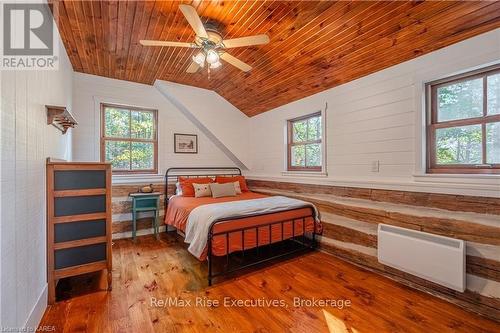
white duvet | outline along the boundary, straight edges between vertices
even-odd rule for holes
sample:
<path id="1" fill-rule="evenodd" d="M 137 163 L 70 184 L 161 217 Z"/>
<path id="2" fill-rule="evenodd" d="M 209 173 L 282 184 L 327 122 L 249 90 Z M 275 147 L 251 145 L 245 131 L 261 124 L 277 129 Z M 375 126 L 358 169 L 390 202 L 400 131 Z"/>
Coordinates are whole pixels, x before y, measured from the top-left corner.
<path id="1" fill-rule="evenodd" d="M 319 215 L 315 206 L 311 203 L 296 199 L 280 196 L 273 196 L 264 198 L 218 203 L 208 204 L 197 207 L 191 211 L 186 225 L 185 236 L 185 242 L 190 244 L 188 248 L 189 252 L 200 258 L 207 244 L 209 230 L 212 223 L 217 220 L 258 214 L 271 213 L 287 210 L 305 207 L 312 207 L 315 212 L 315 219 L 319 223 Z"/>

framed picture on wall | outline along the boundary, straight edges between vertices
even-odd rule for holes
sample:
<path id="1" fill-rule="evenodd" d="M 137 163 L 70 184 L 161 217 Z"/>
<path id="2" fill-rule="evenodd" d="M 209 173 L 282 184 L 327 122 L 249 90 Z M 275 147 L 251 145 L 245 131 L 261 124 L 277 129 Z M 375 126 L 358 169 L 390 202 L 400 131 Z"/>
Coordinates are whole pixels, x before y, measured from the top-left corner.
<path id="1" fill-rule="evenodd" d="M 186 134 L 174 133 L 174 152 L 177 153 L 188 153 L 197 154 L 198 152 L 198 146 L 197 135 L 193 134 Z"/>

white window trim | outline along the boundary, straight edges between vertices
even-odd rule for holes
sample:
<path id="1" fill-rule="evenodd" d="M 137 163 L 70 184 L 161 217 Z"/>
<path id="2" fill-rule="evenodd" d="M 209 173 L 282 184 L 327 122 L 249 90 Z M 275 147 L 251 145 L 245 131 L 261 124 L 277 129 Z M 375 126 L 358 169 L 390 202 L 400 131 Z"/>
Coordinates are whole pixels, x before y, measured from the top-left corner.
<path id="1" fill-rule="evenodd" d="M 292 171 L 288 170 L 288 162 L 287 164 L 288 156 L 288 121 L 301 115 L 296 116 L 291 118 L 286 118 L 284 121 L 284 145 L 283 170 L 281 173 L 282 176 L 299 177 L 328 177 L 327 166 L 326 132 L 327 116 L 326 118 L 327 103 L 324 109 L 319 110 L 315 112 L 320 112 L 321 118 L 322 137 L 321 138 L 322 164 L 320 171 Z M 315 113 L 314 111 L 309 114 Z"/>
<path id="2" fill-rule="evenodd" d="M 281 174 L 282 176 L 299 177 L 328 177 L 328 173 L 327 172 L 319 171 L 282 171 Z"/>
<path id="3" fill-rule="evenodd" d="M 93 95 L 94 107 L 94 149 L 93 153 L 95 161 L 100 161 L 100 147 L 101 125 L 101 104 L 112 104 L 133 107 L 157 110 L 157 127 L 156 125 L 158 148 L 157 155 L 158 163 L 158 174 L 150 173 L 142 173 L 118 174 L 112 175 L 112 184 L 122 184 L 143 182 L 144 183 L 158 181 L 158 177 L 162 177 L 164 176 L 160 173 L 162 169 L 161 161 L 161 157 L 163 153 L 159 148 L 161 131 L 160 130 L 160 120 L 161 114 L 157 106 L 152 106 L 144 105 L 138 101 L 134 101 L 133 103 L 127 102 L 123 102 L 123 100 L 109 97 L 105 97 L 97 95 Z"/>

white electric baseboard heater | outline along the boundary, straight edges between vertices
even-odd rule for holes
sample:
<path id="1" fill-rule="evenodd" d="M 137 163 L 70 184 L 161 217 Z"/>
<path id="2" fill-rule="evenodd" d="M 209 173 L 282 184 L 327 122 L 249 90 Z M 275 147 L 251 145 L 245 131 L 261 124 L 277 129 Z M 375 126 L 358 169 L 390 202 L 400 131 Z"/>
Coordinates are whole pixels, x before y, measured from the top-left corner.
<path id="1" fill-rule="evenodd" d="M 463 292 L 466 286 L 465 259 L 465 241 L 414 230 L 382 224 L 378 224 L 378 261 L 383 264 L 428 280 L 458 291 Z"/>

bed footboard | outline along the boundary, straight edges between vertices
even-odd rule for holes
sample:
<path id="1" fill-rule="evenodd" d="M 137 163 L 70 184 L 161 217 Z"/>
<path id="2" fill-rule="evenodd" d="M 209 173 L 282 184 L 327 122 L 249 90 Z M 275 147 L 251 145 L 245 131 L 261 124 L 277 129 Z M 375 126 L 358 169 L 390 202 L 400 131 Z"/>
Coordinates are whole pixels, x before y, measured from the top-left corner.
<path id="1" fill-rule="evenodd" d="M 222 231 L 216 231 L 217 227 L 226 222 L 241 219 L 248 218 L 248 216 L 232 218 L 214 221 L 211 225 L 209 230 L 207 247 L 208 271 L 208 285 L 211 286 L 214 278 L 228 274 L 273 260 L 291 255 L 295 253 L 302 252 L 316 248 L 317 244 L 316 240 L 317 228 L 314 209 L 310 205 L 297 209 L 310 208 L 310 213 L 297 217 L 250 226 L 241 227 Z M 226 252 L 223 256 L 215 255 L 213 246 L 217 237 L 224 239 Z M 239 238 L 241 249 L 236 251 L 230 251 L 230 239 L 235 237 Z M 253 233 L 255 236 L 255 243 L 250 245 L 245 244 L 245 240 L 247 233 Z M 216 271 L 214 263 L 215 259 L 224 260 L 225 257 L 225 262 L 220 269 Z M 259 237 L 262 232 L 267 232 L 266 242 L 261 238 L 259 241 Z M 260 214 L 251 217 L 270 215 L 277 212 Z M 306 224 L 312 219 L 312 228 Z M 287 230 L 290 236 L 287 235 Z"/>

